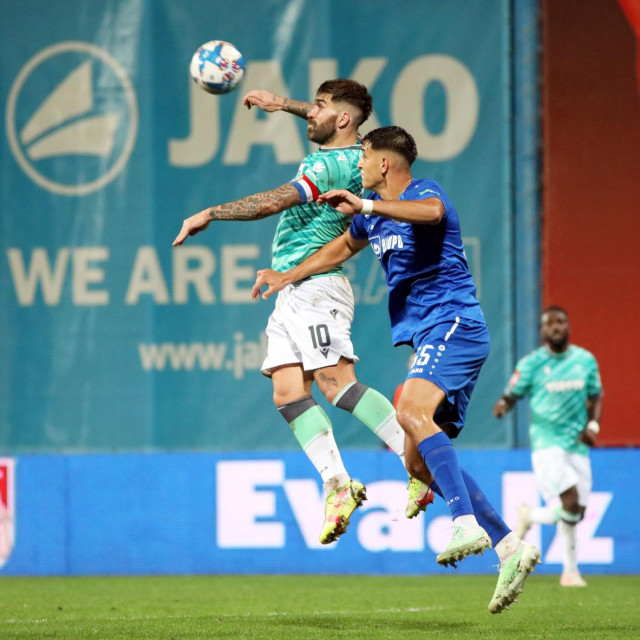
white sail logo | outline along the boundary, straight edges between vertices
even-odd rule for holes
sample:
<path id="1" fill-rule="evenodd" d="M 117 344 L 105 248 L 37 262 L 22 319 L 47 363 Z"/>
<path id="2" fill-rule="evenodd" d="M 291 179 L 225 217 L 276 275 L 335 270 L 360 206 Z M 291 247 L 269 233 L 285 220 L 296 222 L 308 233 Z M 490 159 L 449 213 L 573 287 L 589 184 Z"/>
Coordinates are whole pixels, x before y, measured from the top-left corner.
<path id="1" fill-rule="evenodd" d="M 134 90 L 126 72 L 116 60 L 103 50 L 88 43 L 78 42 L 64 42 L 45 49 L 29 60 L 19 73 L 10 91 L 6 113 L 6 125 L 10 146 L 20 166 L 31 179 L 45 189 L 62 195 L 81 196 L 101 189 L 115 178 L 127 163 L 137 135 L 138 109 Z M 89 54 L 47 96 L 18 130 L 16 122 L 20 94 L 29 76 L 46 60 L 64 53 Z M 94 176 L 89 170 L 77 170 L 69 180 L 53 179 L 44 173 L 38 163 L 45 160 L 64 157 L 91 158 L 100 160 Z M 96 65 L 106 65 L 115 80 L 115 87 L 110 87 L 109 96 L 125 97 L 119 102 L 97 109 L 93 76 Z M 116 139 L 119 132 L 122 141 L 116 150 Z M 117 149 L 117 157 L 112 157 Z"/>

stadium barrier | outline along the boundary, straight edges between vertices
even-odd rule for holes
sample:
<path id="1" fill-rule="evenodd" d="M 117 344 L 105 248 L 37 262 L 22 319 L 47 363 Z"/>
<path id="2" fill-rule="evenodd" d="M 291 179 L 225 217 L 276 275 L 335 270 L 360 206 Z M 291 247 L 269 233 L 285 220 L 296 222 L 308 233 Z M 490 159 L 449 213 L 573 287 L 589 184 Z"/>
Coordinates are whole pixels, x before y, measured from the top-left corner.
<path id="1" fill-rule="evenodd" d="M 348 532 L 335 544 L 324 547 L 317 542 L 325 504 L 317 475 L 301 452 L 170 453 L 97 455 L 30 455 L 0 459 L 0 575 L 179 574 L 434 574 L 451 572 L 436 565 L 435 555 L 444 548 L 451 534 L 451 521 L 441 499 L 429 506 L 427 514 L 412 520 L 405 519 L 406 475 L 396 456 L 384 450 L 344 452 L 344 462 L 352 475 L 367 484 L 368 499 L 354 515 Z M 629 490 L 628 481 L 640 464 L 639 450 L 594 450 L 594 488 L 584 521 L 579 526 L 579 561 L 584 574 L 638 573 L 640 569 L 640 541 L 634 533 L 640 514 L 637 488 Z M 517 507 L 523 500 L 533 504 L 539 500 L 527 450 L 460 450 L 461 465 L 474 475 L 509 524 L 514 525 Z M 561 566 L 562 546 L 553 527 L 534 527 L 528 535 L 543 551 L 540 573 L 559 573 Z M 480 558 L 468 559 L 459 566 L 458 573 L 493 573 L 498 560 L 492 552 Z"/>

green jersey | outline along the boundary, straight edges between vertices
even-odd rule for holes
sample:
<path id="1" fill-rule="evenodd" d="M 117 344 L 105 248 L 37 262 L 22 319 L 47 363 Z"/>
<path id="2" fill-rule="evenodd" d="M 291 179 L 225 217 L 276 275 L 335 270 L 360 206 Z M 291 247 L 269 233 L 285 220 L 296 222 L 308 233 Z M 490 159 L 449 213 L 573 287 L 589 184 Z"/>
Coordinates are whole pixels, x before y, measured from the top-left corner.
<path id="1" fill-rule="evenodd" d="M 578 435 L 586 428 L 587 418 L 586 398 L 596 398 L 603 394 L 597 360 L 589 351 L 571 344 L 564 353 L 554 353 L 544 346 L 535 350 L 520 360 L 508 385 L 505 394 L 518 398 L 529 395 L 532 414 L 530 433 L 531 446 L 534 451 L 558 445 L 567 452 L 588 455 L 589 449 L 587 445 L 578 441 Z"/>
<path id="2" fill-rule="evenodd" d="M 333 189 L 346 189 L 359 196 L 362 191 L 361 173 L 357 166 L 361 156 L 361 146 L 323 148 L 306 156 L 299 167 L 294 184 L 301 194 L 302 203 L 282 212 L 276 230 L 272 245 L 272 269 L 282 272 L 294 267 L 330 241 L 343 234 L 350 224 L 351 218 L 338 212 L 328 205 L 321 205 L 313 200 L 318 194 Z M 338 266 L 322 275 L 342 274 L 342 267 Z"/>

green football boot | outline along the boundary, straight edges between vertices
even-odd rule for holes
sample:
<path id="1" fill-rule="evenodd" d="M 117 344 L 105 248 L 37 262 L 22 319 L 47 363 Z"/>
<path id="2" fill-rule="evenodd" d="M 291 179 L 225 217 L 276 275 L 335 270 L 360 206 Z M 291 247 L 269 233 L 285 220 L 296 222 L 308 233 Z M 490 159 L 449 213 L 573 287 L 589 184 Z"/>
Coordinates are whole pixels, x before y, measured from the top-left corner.
<path id="1" fill-rule="evenodd" d="M 438 563 L 444 566 L 450 565 L 456 567 L 457 562 L 470 555 L 479 555 L 483 554 L 485 550 L 492 548 L 491 540 L 485 530 L 482 527 L 478 526 L 471 529 L 464 529 L 461 527 L 456 527 L 451 540 L 446 549 L 436 557 Z"/>
<path id="2" fill-rule="evenodd" d="M 349 524 L 349 519 L 354 510 L 362 504 L 366 499 L 366 490 L 363 484 L 356 481 L 350 480 L 349 482 L 328 494 L 326 499 L 325 510 L 325 520 L 323 528 L 320 535 L 320 542 L 323 544 L 328 544 L 337 540 L 346 530 Z"/>
<path id="3" fill-rule="evenodd" d="M 517 601 L 517 597 L 522 591 L 524 582 L 531 571 L 535 571 L 535 567 L 540 561 L 540 552 L 536 547 L 524 541 L 516 551 L 500 568 L 498 582 L 495 591 L 488 608 L 491 614 L 501 613 L 504 609 L 508 609 L 513 602 Z"/>
<path id="4" fill-rule="evenodd" d="M 418 515 L 420 512 L 425 510 L 428 505 L 434 501 L 434 492 L 425 484 L 416 478 L 410 477 L 407 487 L 408 493 L 408 501 L 405 513 L 406 518 L 410 519 Z"/>

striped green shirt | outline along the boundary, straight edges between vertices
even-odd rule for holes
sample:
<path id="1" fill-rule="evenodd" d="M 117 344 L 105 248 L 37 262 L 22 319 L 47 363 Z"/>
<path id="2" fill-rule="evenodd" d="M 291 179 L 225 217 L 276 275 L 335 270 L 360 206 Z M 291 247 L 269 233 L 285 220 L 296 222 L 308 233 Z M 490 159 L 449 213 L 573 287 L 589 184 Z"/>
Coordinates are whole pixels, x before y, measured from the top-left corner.
<path id="1" fill-rule="evenodd" d="M 531 449 L 538 450 L 558 445 L 567 452 L 588 455 L 589 450 L 588 446 L 578 441 L 578 436 L 585 428 L 587 421 L 586 399 L 598 397 L 603 393 L 597 361 L 589 351 L 571 344 L 564 353 L 554 353 L 544 346 L 535 350 L 520 360 L 505 392 L 517 398 L 529 395 L 532 414 L 532 422 L 530 428 Z"/>
<path id="2" fill-rule="evenodd" d="M 311 201 L 305 204 L 300 204 L 282 212 L 276 230 L 272 245 L 272 269 L 283 272 L 297 265 L 320 248 L 343 233 L 350 226 L 351 218 L 336 211 L 330 206 Z M 357 167 L 361 154 L 361 146 L 323 148 L 306 156 L 299 168 L 295 180 L 300 179 L 303 175 L 322 193 L 332 189 L 346 189 L 358 195 L 362 192 L 361 174 Z M 342 274 L 342 267 L 338 266 L 324 275 Z"/>

